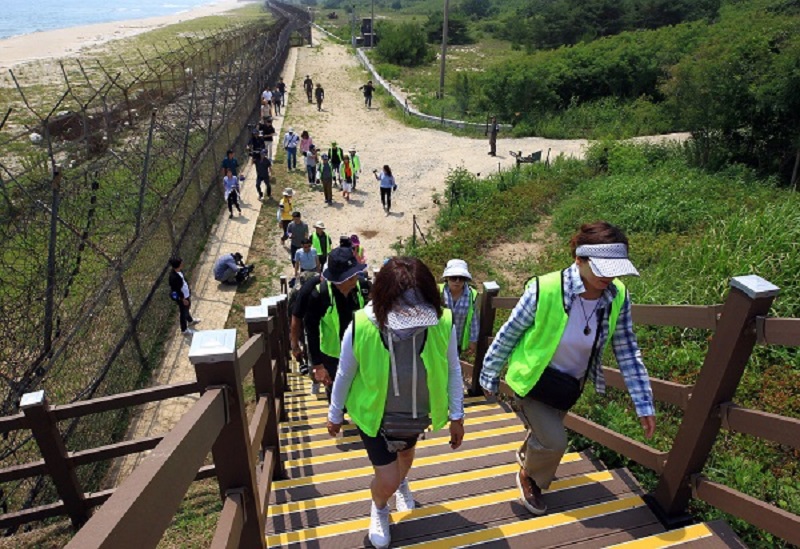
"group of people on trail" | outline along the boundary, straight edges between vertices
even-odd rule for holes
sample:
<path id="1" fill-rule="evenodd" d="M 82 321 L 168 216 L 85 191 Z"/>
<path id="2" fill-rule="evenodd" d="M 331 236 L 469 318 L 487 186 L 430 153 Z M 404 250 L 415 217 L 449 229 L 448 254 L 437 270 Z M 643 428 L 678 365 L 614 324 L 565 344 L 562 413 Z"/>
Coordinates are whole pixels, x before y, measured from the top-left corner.
<path id="1" fill-rule="evenodd" d="M 316 99 L 317 109 L 318 111 L 322 111 L 322 106 L 325 96 L 324 88 L 319 82 L 315 85 L 309 74 L 306 77 L 303 83 L 303 87 L 307 95 L 308 103 L 312 103 Z"/>

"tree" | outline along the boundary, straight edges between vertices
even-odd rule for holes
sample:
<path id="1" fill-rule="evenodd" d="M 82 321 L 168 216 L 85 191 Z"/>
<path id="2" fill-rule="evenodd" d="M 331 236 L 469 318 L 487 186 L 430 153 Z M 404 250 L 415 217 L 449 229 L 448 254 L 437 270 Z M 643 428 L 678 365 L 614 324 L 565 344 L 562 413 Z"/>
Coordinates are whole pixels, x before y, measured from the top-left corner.
<path id="1" fill-rule="evenodd" d="M 414 22 L 395 24 L 384 21 L 378 23 L 376 30 L 379 40 L 376 49 L 377 55 L 384 61 L 403 66 L 415 66 L 430 62 L 435 58 L 435 53 L 429 48 L 423 28 Z"/>
<path id="2" fill-rule="evenodd" d="M 448 44 L 456 45 L 471 44 L 473 41 L 469 34 L 467 20 L 462 16 L 451 12 L 448 17 Z M 435 12 L 429 16 L 424 28 L 429 43 L 441 43 L 442 39 L 443 21 L 443 16 L 442 12 Z"/>
<path id="3" fill-rule="evenodd" d="M 492 10 L 492 4 L 490 0 L 461 0 L 458 6 L 458 10 L 465 15 L 474 19 L 486 18 Z"/>

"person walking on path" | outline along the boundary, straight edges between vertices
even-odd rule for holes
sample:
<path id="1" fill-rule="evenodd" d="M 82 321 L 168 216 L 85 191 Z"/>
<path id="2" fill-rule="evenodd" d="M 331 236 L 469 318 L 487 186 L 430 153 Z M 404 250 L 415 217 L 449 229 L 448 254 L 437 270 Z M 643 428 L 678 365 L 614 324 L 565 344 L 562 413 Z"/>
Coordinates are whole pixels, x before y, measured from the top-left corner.
<path id="1" fill-rule="evenodd" d="M 308 103 L 313 103 L 313 96 L 314 86 L 313 81 L 308 74 L 303 82 L 303 86 L 307 96 Z"/>
<path id="2" fill-rule="evenodd" d="M 375 88 L 371 80 L 370 79 L 367 83 L 359 88 L 363 93 L 365 101 L 365 105 L 369 110 L 371 107 L 372 99 Z"/>
<path id="3" fill-rule="evenodd" d="M 319 258 L 315 249 L 312 247 L 310 239 L 306 238 L 301 241 L 301 248 L 295 252 L 294 261 L 294 277 L 297 278 L 300 272 L 305 272 L 318 273 L 320 270 L 320 265 Z"/>
<path id="4" fill-rule="evenodd" d="M 276 87 L 272 95 L 272 102 L 274 110 L 275 116 L 281 116 L 281 112 L 282 102 L 283 97 L 277 87 Z"/>
<path id="5" fill-rule="evenodd" d="M 594 381 L 597 393 L 604 394 L 606 385 L 600 360 L 609 341 L 647 439 L 653 436 L 656 424 L 651 385 L 632 327 L 631 301 L 625 286 L 617 277 L 628 275 L 638 276 L 638 272 L 628 258 L 628 239 L 620 229 L 604 221 L 582 225 L 570 242 L 574 263 L 565 269 L 533 278 L 528 282 L 521 298 L 489 347 L 480 376 L 480 384 L 488 394 L 498 393 L 500 370 L 508 363 L 505 379 L 516 395 L 515 404 L 521 419 L 527 428 L 527 437 L 516 456 L 521 468 L 516 476 L 521 502 L 532 514 L 541 515 L 548 510 L 541 492 L 549 487 L 567 446 L 564 417 L 579 397 L 586 379 Z"/>
<path id="6" fill-rule="evenodd" d="M 262 117 L 266 116 L 270 116 L 273 114 L 271 109 L 272 103 L 273 93 L 271 89 L 267 86 L 264 90 L 261 95 L 261 104 L 262 102 L 261 115 Z"/>
<path id="7" fill-rule="evenodd" d="M 489 139 L 490 151 L 488 154 L 491 156 L 496 156 L 496 152 L 497 136 L 500 130 L 500 126 L 497 122 L 496 117 L 493 116 L 487 129 Z"/>
<path id="8" fill-rule="evenodd" d="M 316 171 L 319 160 L 316 148 L 313 144 L 311 144 L 308 151 L 305 155 L 304 161 L 305 163 L 307 175 L 309 186 L 313 187 L 316 180 Z"/>
<path id="9" fill-rule="evenodd" d="M 252 158 L 253 162 L 255 163 L 259 156 L 261 152 L 265 147 L 265 142 L 263 136 L 257 127 L 252 129 L 251 136 L 247 146 L 248 155 Z"/>
<path id="10" fill-rule="evenodd" d="M 331 146 L 328 151 L 328 156 L 334 171 L 334 177 L 340 185 L 342 183 L 338 179 L 340 166 L 343 159 L 344 153 L 341 147 L 339 147 L 336 141 L 332 141 Z"/>
<path id="11" fill-rule="evenodd" d="M 271 196 L 271 182 L 270 184 L 271 168 L 272 164 L 267 155 L 266 149 L 262 149 L 255 160 L 256 176 L 256 189 L 258 193 L 259 200 L 263 200 L 264 196 L 261 186 L 262 182 L 265 183 L 266 189 L 266 195 L 269 199 Z"/>
<path id="12" fill-rule="evenodd" d="M 356 426 L 374 470 L 374 476 L 370 486 L 372 500 L 368 538 L 375 548 L 388 548 L 391 542 L 388 500 L 394 495 L 396 510 L 412 511 L 416 506 L 407 478 L 413 464 L 418 437 L 430 426 L 434 431 L 449 425 L 451 450 L 459 449 L 464 437 L 463 382 L 451 312 L 442 306 L 434 275 L 418 258 L 395 257 L 389 260 L 376 275 L 370 304 L 356 312 L 342 339 L 340 357 L 327 419 L 327 428 L 330 436 L 336 436 L 343 426 L 345 409 Z"/>
<path id="13" fill-rule="evenodd" d="M 358 264 L 349 249 L 337 248 L 332 251 L 328 258 L 326 269 L 322 273 L 322 279 L 309 296 L 308 307 L 304 319 L 308 341 L 308 349 L 315 380 L 323 384 L 330 400 L 330 388 L 336 376 L 341 347 L 341 338 L 352 319 L 354 312 L 364 307 L 369 295 L 369 283 L 359 279 L 358 274 L 367 267 L 362 264 Z"/>
<path id="14" fill-rule="evenodd" d="M 317 83 L 314 93 L 317 105 L 318 112 L 322 110 L 322 105 L 325 97 L 325 93 L 323 88 L 321 84 Z"/>
<path id="15" fill-rule="evenodd" d="M 361 163 L 360 158 L 357 154 L 355 146 L 351 146 L 348 151 L 354 171 L 353 178 L 353 191 L 357 190 L 356 189 L 358 176 L 361 172 Z"/>
<path id="16" fill-rule="evenodd" d="M 299 143 L 299 136 L 294 133 L 294 129 L 290 127 L 283 140 L 283 146 L 286 152 L 287 158 L 287 167 L 289 171 L 291 171 L 296 168 L 297 162 L 297 150 Z"/>
<path id="17" fill-rule="evenodd" d="M 190 288 L 182 270 L 183 266 L 183 260 L 178 255 L 170 258 L 169 263 L 172 269 L 169 276 L 169 284 L 171 292 L 171 299 L 176 302 L 179 309 L 179 318 L 180 328 L 183 335 L 192 335 L 195 331 L 189 327 L 200 322 L 200 319 L 193 318 L 190 311 L 191 303 L 191 293 Z"/>
<path id="18" fill-rule="evenodd" d="M 224 198 L 225 198 L 229 212 L 229 218 L 233 218 L 233 207 L 235 206 L 240 216 L 242 215 L 242 212 L 240 204 L 240 186 L 239 179 L 232 171 L 229 167 L 227 170 L 227 174 L 223 179 Z"/>
<path id="19" fill-rule="evenodd" d="M 380 194 L 383 207 L 387 215 L 390 213 L 391 207 L 391 198 L 392 192 L 396 191 L 397 186 L 390 167 L 388 165 L 384 165 L 382 170 L 379 174 L 378 170 L 373 171 L 375 177 L 380 183 Z"/>
<path id="20" fill-rule="evenodd" d="M 290 258 L 294 267 L 296 259 L 296 252 L 301 249 L 303 241 L 309 238 L 309 229 L 307 224 L 303 222 L 300 212 L 296 211 L 292 213 L 292 221 L 287 227 L 286 231 L 290 241 Z"/>
<path id="21" fill-rule="evenodd" d="M 332 165 L 329 161 L 329 158 L 327 154 L 322 154 L 322 162 L 317 167 L 317 172 L 316 179 L 321 182 L 324 194 L 324 202 L 329 205 L 333 204 L 332 195 L 333 179 L 335 171 Z"/>
<path id="22" fill-rule="evenodd" d="M 313 141 L 308 131 L 307 130 L 303 130 L 300 135 L 299 147 L 301 155 L 305 156 L 313 144 Z"/>
<path id="23" fill-rule="evenodd" d="M 277 219 L 279 227 L 282 229 L 281 242 L 285 242 L 288 238 L 287 229 L 292 220 L 293 206 L 292 201 L 293 193 L 293 189 L 289 188 L 285 188 L 282 193 L 282 198 L 279 203 L 277 211 Z"/>
<path id="24" fill-rule="evenodd" d="M 280 96 L 281 102 L 281 103 L 285 103 L 286 85 L 283 77 L 280 77 L 279 80 L 278 84 L 276 86 Z"/>
<path id="25" fill-rule="evenodd" d="M 329 253 L 332 247 L 332 240 L 326 232 L 326 228 L 323 221 L 319 221 L 314 224 L 315 231 L 311 236 L 311 242 L 312 246 L 316 251 L 320 261 L 320 265 L 324 267 Z"/>
<path id="26" fill-rule="evenodd" d="M 477 291 L 467 283 L 472 281 L 472 277 L 468 270 L 468 266 L 466 262 L 460 259 L 450 259 L 447 264 L 442 276 L 446 282 L 439 285 L 442 296 L 443 306 L 452 311 L 460 354 L 467 350 L 473 354 L 476 350 L 479 328 L 478 312 L 476 307 Z"/>
<path id="27" fill-rule="evenodd" d="M 238 161 L 234 156 L 234 152 L 232 149 L 228 149 L 226 154 L 226 158 L 222 160 L 221 167 L 221 176 L 224 177 L 227 175 L 229 168 L 234 176 L 238 176 L 239 165 Z"/>
<path id="28" fill-rule="evenodd" d="M 353 186 L 353 181 L 355 174 L 355 170 L 348 154 L 344 154 L 342 163 L 339 169 L 339 179 L 341 183 L 342 193 L 343 200 L 349 201 Z"/>
<path id="29" fill-rule="evenodd" d="M 259 125 L 259 131 L 264 140 L 264 147 L 267 151 L 267 157 L 272 163 L 273 159 L 273 143 L 276 133 L 273 123 L 273 119 L 271 116 L 263 117 L 263 122 Z"/>

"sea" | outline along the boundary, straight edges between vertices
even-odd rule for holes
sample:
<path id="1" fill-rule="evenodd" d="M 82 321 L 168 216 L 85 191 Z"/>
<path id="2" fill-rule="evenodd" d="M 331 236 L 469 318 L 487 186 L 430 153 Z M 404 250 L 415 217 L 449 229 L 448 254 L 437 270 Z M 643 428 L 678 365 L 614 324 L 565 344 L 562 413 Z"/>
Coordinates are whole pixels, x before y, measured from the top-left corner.
<path id="1" fill-rule="evenodd" d="M 40 31 L 74 27 L 97 23 L 102 23 L 168 15 L 190 10 L 198 6 L 213 3 L 213 0 L 0 0 L 0 39 Z"/>

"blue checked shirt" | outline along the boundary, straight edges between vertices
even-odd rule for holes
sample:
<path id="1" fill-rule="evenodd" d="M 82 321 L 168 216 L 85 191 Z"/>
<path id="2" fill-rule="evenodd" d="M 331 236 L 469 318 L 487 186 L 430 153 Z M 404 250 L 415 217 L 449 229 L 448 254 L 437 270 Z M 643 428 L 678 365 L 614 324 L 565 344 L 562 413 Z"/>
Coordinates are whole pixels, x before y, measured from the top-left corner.
<path id="1" fill-rule="evenodd" d="M 456 328 L 457 341 L 460 347 L 470 304 L 470 288 L 465 285 L 464 290 L 458 301 L 453 304 L 453 297 L 446 282 L 443 291 L 443 305 L 452 311 L 453 323 Z M 473 314 L 470 326 L 470 332 L 469 342 L 477 342 L 479 330 L 478 312 L 477 307 Z"/>
<path id="2" fill-rule="evenodd" d="M 611 345 L 625 383 L 633 401 L 638 417 L 655 416 L 652 393 L 648 373 L 643 362 L 633 329 L 630 297 L 626 295 L 611 341 Z M 533 325 L 536 316 L 537 298 L 537 286 L 533 283 L 524 293 L 493 341 L 486 354 L 480 376 L 480 385 L 489 392 L 498 392 L 500 373 L 516 345 L 520 342 L 527 329 Z M 605 382 L 601 364 L 601 352 L 608 337 L 609 327 L 608 321 L 610 305 L 617 293 L 616 287 L 612 283 L 601 295 L 598 307 L 604 311 L 599 334 L 590 359 L 588 374 L 590 379 L 594 381 L 598 393 L 605 394 Z M 564 283 L 563 294 L 565 310 L 569 310 L 579 294 L 584 293 L 585 289 L 576 264 L 573 264 L 564 271 Z"/>

